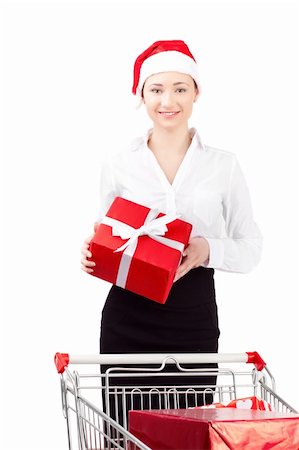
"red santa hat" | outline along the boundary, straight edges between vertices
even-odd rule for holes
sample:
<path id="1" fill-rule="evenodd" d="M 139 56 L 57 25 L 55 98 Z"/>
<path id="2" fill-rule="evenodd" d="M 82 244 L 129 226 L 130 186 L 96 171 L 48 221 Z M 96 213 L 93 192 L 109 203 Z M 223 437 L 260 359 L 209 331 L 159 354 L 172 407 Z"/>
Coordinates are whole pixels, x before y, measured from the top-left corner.
<path id="1" fill-rule="evenodd" d="M 137 94 L 141 97 L 142 88 L 145 81 L 151 75 L 162 72 L 173 71 L 188 74 L 193 78 L 199 87 L 198 67 L 195 59 L 185 42 L 181 40 L 162 40 L 154 43 L 142 53 L 137 58 L 134 65 L 134 80 L 132 90 L 133 95 Z"/>

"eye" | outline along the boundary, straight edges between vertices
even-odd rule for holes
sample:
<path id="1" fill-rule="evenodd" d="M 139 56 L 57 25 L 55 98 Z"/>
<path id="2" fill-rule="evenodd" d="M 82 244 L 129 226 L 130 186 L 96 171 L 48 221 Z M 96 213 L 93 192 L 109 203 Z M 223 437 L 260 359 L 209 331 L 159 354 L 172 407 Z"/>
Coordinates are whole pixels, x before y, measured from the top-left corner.
<path id="1" fill-rule="evenodd" d="M 182 93 L 183 91 L 183 93 L 187 91 L 186 90 L 185 88 L 179 88 L 176 90 L 180 92 L 178 93 Z"/>
<path id="2" fill-rule="evenodd" d="M 152 91 L 151 92 L 157 93 L 162 91 L 159 89 L 154 88 L 150 90 Z"/>

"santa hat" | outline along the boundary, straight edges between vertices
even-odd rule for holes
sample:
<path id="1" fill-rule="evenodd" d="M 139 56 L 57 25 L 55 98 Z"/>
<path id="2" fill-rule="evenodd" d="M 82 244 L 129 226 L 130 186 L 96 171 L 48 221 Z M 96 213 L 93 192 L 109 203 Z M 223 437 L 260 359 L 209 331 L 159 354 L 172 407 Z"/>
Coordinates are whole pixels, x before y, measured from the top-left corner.
<path id="1" fill-rule="evenodd" d="M 193 78 L 199 87 L 198 67 L 194 57 L 183 40 L 163 40 L 154 43 L 142 53 L 137 58 L 134 65 L 134 80 L 132 89 L 132 93 L 141 97 L 143 85 L 146 79 L 150 76 L 157 73 L 169 71 L 173 71 L 188 74 Z"/>

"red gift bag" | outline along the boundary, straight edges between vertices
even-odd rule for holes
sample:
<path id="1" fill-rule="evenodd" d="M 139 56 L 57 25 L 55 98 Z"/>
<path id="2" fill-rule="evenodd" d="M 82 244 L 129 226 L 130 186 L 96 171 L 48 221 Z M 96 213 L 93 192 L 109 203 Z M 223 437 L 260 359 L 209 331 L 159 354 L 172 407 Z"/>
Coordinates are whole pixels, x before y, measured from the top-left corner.
<path id="1" fill-rule="evenodd" d="M 253 397 L 249 397 L 237 399 L 231 401 L 227 403 L 214 403 L 210 405 L 197 407 L 193 408 L 194 409 L 200 409 L 229 408 L 244 409 L 248 409 L 266 411 L 272 411 L 272 408 L 270 404 L 264 400 L 260 399 L 255 396 L 251 396 Z"/>
<path id="2" fill-rule="evenodd" d="M 188 409 L 166 410 L 136 411 L 129 411 L 129 431 L 153 450 L 169 449 L 176 450 L 261 450 L 271 449 L 280 450 L 299 450 L 299 415 L 288 413 L 231 408 L 214 409 Z"/>

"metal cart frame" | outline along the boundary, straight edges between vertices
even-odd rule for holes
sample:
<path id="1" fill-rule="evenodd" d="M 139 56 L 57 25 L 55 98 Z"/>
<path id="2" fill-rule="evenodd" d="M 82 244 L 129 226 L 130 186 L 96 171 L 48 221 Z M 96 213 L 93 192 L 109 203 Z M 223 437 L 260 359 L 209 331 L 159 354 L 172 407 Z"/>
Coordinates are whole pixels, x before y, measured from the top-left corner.
<path id="1" fill-rule="evenodd" d="M 268 402 L 274 411 L 288 413 L 297 413 L 295 409 L 277 395 L 274 378 L 266 364 L 257 352 L 225 354 L 214 353 L 170 354 L 114 354 L 92 355 L 71 355 L 64 353 L 56 353 L 55 362 L 57 370 L 60 375 L 62 406 L 63 414 L 66 420 L 69 450 L 121 449 L 126 450 L 152 450 L 128 431 L 127 417 L 125 412 L 126 402 L 130 402 L 130 409 L 151 409 L 151 399 L 155 396 L 159 402 L 159 409 L 179 409 L 183 399 L 186 406 L 192 397 L 192 407 L 196 406 L 199 393 L 205 399 L 206 395 L 212 393 L 217 402 L 227 402 L 249 394 L 256 396 Z M 184 383 L 178 387 L 173 385 L 165 386 L 165 377 L 182 376 Z M 134 386 L 134 378 L 141 379 L 146 376 L 152 376 L 153 386 Z M 217 386 L 204 385 L 200 383 L 201 377 L 217 374 Z M 124 411 L 122 416 L 111 417 L 110 412 L 111 400 L 117 411 L 121 402 Z M 202 365 L 211 363 L 237 365 L 237 370 L 230 367 L 203 368 Z M 102 403 L 102 396 L 98 393 L 103 391 L 106 402 L 106 413 L 102 406 L 98 407 L 89 397 L 92 392 L 97 405 Z M 128 377 L 130 384 L 114 386 L 113 380 Z M 89 368 L 87 373 L 68 369 L 70 364 Z M 188 377 L 198 375 L 199 385 L 188 385 Z M 174 365 L 178 371 L 166 373 L 162 371 L 168 363 Z M 104 374 L 100 373 L 99 365 L 113 365 Z M 184 364 L 199 364 L 197 369 L 185 369 Z M 156 365 L 156 368 L 136 368 L 141 364 Z M 139 408 L 134 408 L 134 402 L 139 399 Z M 147 408 L 143 407 L 143 399 L 147 398 Z M 164 380 L 163 386 L 159 382 L 162 376 Z M 89 373 L 92 365 L 94 372 Z M 246 368 L 240 371 L 240 365 Z"/>

